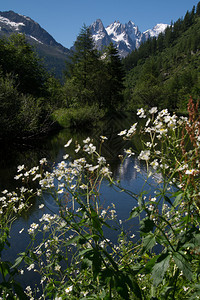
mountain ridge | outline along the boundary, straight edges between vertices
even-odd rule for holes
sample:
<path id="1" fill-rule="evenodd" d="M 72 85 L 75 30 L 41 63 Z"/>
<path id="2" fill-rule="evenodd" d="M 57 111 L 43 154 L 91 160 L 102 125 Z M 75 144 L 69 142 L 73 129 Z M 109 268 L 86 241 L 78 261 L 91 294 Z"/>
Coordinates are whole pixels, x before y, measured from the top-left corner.
<path id="1" fill-rule="evenodd" d="M 105 28 L 101 20 L 102 19 L 98 19 L 89 26 L 97 49 L 101 51 L 104 47 L 109 45 L 110 42 L 113 42 L 116 46 L 118 50 L 121 57 L 125 57 L 131 52 L 136 49 L 144 42 L 150 38 L 154 37 L 158 37 L 160 33 L 165 31 L 165 29 L 170 25 L 162 23 L 157 24 L 151 29 L 147 30 L 144 32 L 140 32 L 138 26 L 131 20 L 127 23 L 123 24 L 118 21 L 115 21 L 106 27 Z"/>

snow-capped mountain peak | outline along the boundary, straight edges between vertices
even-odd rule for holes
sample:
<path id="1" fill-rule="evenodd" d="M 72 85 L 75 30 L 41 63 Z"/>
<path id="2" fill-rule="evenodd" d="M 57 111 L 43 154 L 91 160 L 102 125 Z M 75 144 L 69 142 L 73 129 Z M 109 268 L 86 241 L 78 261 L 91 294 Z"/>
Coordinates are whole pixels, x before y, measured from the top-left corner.
<path id="1" fill-rule="evenodd" d="M 14 28 L 14 30 L 19 30 L 20 25 L 21 26 L 25 26 L 25 24 L 21 22 L 15 22 L 11 21 L 7 18 L 0 16 L 0 22 L 1 22 L 10 27 Z"/>
<path id="2" fill-rule="evenodd" d="M 157 37 L 160 33 L 165 31 L 165 29 L 170 25 L 166 24 L 160 23 L 156 25 L 153 27 L 153 29 L 146 30 L 144 33 L 145 34 L 149 34 L 151 38 L 152 37 Z"/>
<path id="3" fill-rule="evenodd" d="M 112 42 L 116 45 L 119 51 L 120 57 L 124 57 L 128 54 L 134 49 L 139 47 L 141 43 L 152 37 L 157 37 L 160 33 L 164 31 L 168 25 L 166 24 L 158 24 L 152 29 L 147 30 L 142 33 L 140 32 L 138 26 L 136 26 L 134 22 L 130 20 L 128 23 L 123 24 L 118 21 L 113 22 L 105 28 L 101 20 L 97 19 L 90 27 L 91 32 L 97 49 L 101 50 Z"/>

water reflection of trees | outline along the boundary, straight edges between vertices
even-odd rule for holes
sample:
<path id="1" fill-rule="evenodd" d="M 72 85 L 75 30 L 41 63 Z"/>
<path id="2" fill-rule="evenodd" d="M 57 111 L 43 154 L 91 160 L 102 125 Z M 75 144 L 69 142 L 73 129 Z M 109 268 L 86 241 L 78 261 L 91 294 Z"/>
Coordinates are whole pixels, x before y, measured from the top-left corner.
<path id="1" fill-rule="evenodd" d="M 126 161 L 124 166 L 120 167 L 121 162 L 118 156 L 120 154 L 124 154 L 124 149 L 132 148 L 138 150 L 139 145 L 137 136 L 136 135 L 133 142 L 123 140 L 118 134 L 122 130 L 126 128 L 127 129 L 137 120 L 133 118 L 132 114 L 118 113 L 111 114 L 101 122 L 101 126 L 92 129 L 90 132 L 82 130 L 71 131 L 68 129 L 57 132 L 47 137 L 43 137 L 35 141 L 29 142 L 21 142 L 13 144 L 2 144 L 0 148 L 0 188 L 12 190 L 17 184 L 14 178 L 17 170 L 17 166 L 24 164 L 28 169 L 38 165 L 40 159 L 46 157 L 51 162 L 57 162 L 63 159 L 63 155 L 67 152 L 72 158 L 75 158 L 74 148 L 70 147 L 66 150 L 64 146 L 68 140 L 72 138 L 78 143 L 82 144 L 83 139 L 91 136 L 95 145 L 97 146 L 97 150 L 99 150 L 100 140 L 100 135 L 105 135 L 108 139 L 103 144 L 101 150 L 101 155 L 105 157 L 109 163 L 114 176 L 119 177 L 119 172 L 121 172 L 121 176 L 125 176 L 126 170 L 130 168 L 130 159 Z M 135 168 L 132 171 L 132 177 L 136 177 Z M 83 153 L 79 153 L 80 155 L 84 155 Z"/>

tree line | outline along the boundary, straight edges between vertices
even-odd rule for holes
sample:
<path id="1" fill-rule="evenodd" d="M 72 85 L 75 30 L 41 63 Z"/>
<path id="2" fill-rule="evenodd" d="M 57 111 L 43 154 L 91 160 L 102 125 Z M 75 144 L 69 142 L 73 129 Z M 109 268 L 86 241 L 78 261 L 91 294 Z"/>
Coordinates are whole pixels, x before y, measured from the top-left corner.
<path id="1" fill-rule="evenodd" d="M 186 110 L 188 100 L 191 95 L 194 99 L 198 99 L 200 95 L 200 59 L 199 55 L 200 45 L 200 1 L 196 8 L 194 6 L 191 12 L 187 11 L 184 18 L 180 18 L 166 29 L 165 32 L 160 34 L 157 39 L 153 38 L 142 44 L 139 49 L 134 50 L 131 54 L 124 59 L 123 62 L 126 72 L 125 86 L 126 86 L 124 95 L 128 109 L 135 109 L 139 106 L 158 106 L 161 108 L 166 107 L 172 110 L 178 110 L 182 112 Z"/>

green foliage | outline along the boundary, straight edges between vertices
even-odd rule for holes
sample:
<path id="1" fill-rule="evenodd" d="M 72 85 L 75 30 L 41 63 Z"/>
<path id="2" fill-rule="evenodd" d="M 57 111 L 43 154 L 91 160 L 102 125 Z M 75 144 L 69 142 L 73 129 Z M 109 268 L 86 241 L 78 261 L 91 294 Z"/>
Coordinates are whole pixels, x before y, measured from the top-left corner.
<path id="1" fill-rule="evenodd" d="M 96 125 L 100 119 L 104 116 L 105 112 L 101 109 L 99 109 L 98 105 L 93 104 L 92 106 L 87 105 L 80 107 L 62 108 L 55 111 L 54 111 L 53 115 L 53 119 L 61 126 L 65 128 L 70 128 L 68 127 L 75 128 L 79 128 L 83 127 L 87 129 L 91 128 L 91 124 Z"/>
<path id="2" fill-rule="evenodd" d="M 101 107 L 107 108 L 110 110 L 116 109 L 123 100 L 122 94 L 123 88 L 123 73 L 121 61 L 119 57 L 118 52 L 112 44 L 107 48 L 103 54 L 98 52 L 95 48 L 94 43 L 89 29 L 84 25 L 74 45 L 74 49 L 70 61 L 67 65 L 66 80 L 64 87 L 66 94 L 66 104 L 67 106 L 79 103 L 81 106 L 87 104 L 91 105 L 95 103 Z"/>
<path id="3" fill-rule="evenodd" d="M 2 129 L 1 132 L 1 137 L 8 138 L 13 137 L 28 136 L 34 134 L 38 132 L 44 132 L 48 129 L 50 122 L 51 118 L 51 114 L 52 108 L 48 107 L 45 100 L 41 98 L 36 98 L 31 95 L 19 93 L 16 83 L 16 79 L 11 75 L 4 76 L 3 77 L 1 73 L 0 78 L 0 125 Z"/>
<path id="4" fill-rule="evenodd" d="M 12 76 L 7 75 L 6 77 L 2 77 L 2 74 L 0 74 L 0 125 L 4 133 L 7 134 L 14 131 L 15 127 L 19 125 L 18 115 L 20 110 L 20 105 L 19 94 L 16 87 L 15 80 Z"/>
<path id="5" fill-rule="evenodd" d="M 22 35 L 13 35 L 6 39 L 0 39 L 0 102 L 1 114 L 0 112 L 1 137 L 5 137 L 13 139 L 17 137 L 27 136 L 26 137 L 45 132 L 49 129 L 52 123 L 51 116 L 52 110 L 61 106 L 64 101 L 64 95 L 60 83 L 54 78 L 48 75 L 40 61 L 30 45 L 25 41 L 25 37 Z"/>
<path id="6" fill-rule="evenodd" d="M 46 79 L 47 74 L 39 59 L 34 51 L 33 52 L 32 46 L 27 43 L 24 35 L 17 35 L 13 35 L 6 39 L 0 39 L 0 65 L 2 70 L 4 74 L 11 73 L 16 77 L 18 85 L 18 90 L 23 93 L 28 93 L 32 94 L 36 96 L 41 95 L 43 89 L 43 85 Z"/>
<path id="7" fill-rule="evenodd" d="M 105 72 L 104 76 L 106 77 L 107 93 L 104 97 L 105 97 L 104 102 L 104 106 L 108 107 L 109 109 L 113 109 L 117 108 L 120 103 L 122 104 L 123 102 L 123 97 L 122 92 L 124 88 L 123 83 L 124 76 L 125 76 L 121 61 L 117 50 L 113 44 L 111 43 L 106 49 L 104 54 L 105 56 L 105 62 L 104 60 L 105 68 Z"/>
<path id="8" fill-rule="evenodd" d="M 72 88 L 77 90 L 76 95 L 83 106 L 86 102 L 91 104 L 95 102 L 96 95 L 95 90 L 95 85 L 98 79 L 98 74 L 100 69 L 99 65 L 100 65 L 99 55 L 94 48 L 94 43 L 91 36 L 89 29 L 85 25 L 81 31 L 74 45 L 74 50 L 69 63 L 67 67 L 67 77 L 71 79 L 70 82 L 72 84 Z"/>

